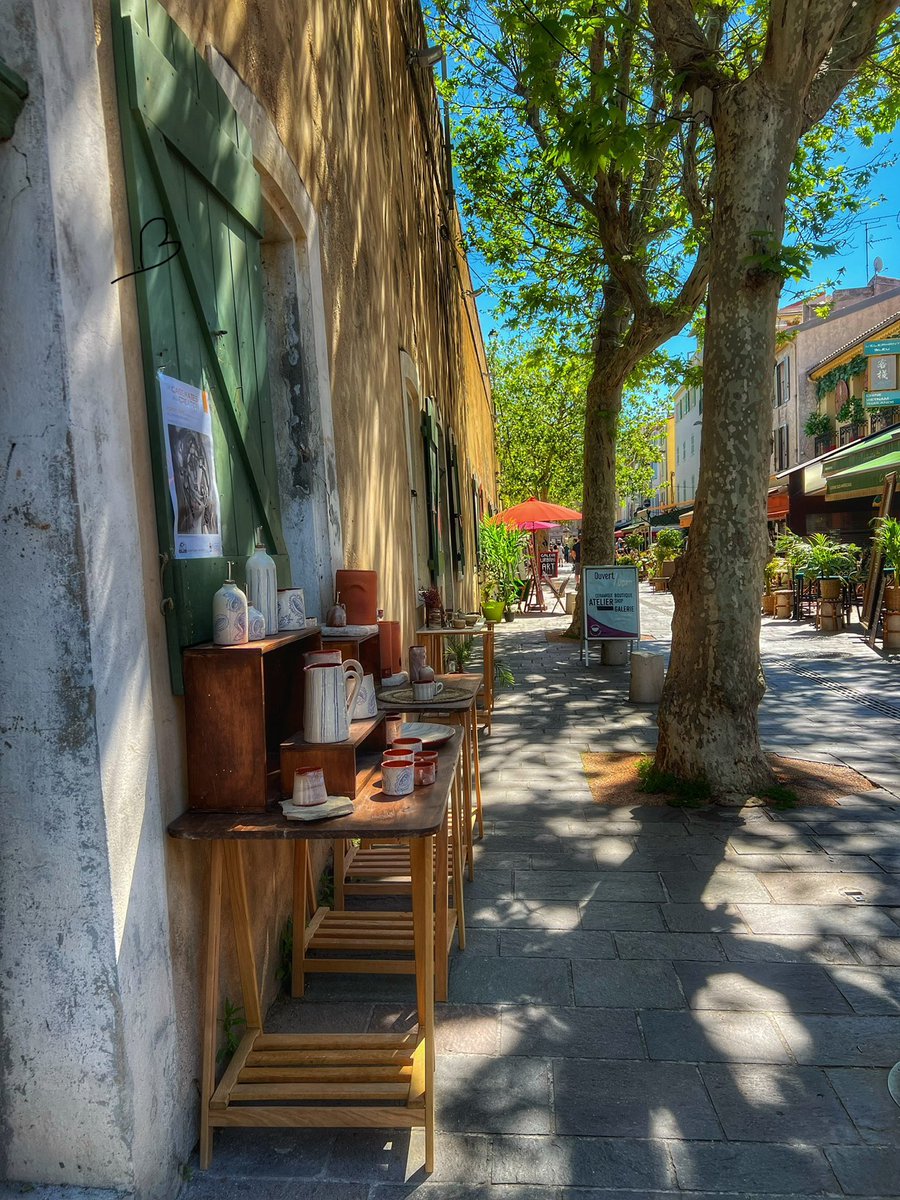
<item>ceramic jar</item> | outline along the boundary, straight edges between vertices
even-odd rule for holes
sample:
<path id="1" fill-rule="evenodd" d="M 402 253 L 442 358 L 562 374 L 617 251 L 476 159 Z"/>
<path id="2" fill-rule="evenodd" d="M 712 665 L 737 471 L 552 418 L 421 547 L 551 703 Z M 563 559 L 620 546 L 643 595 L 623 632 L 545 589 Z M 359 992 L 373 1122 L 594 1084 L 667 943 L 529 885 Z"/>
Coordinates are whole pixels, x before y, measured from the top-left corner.
<path id="1" fill-rule="evenodd" d="M 427 667 L 426 650 L 425 646 L 409 646 L 409 663 L 410 681 L 414 684 L 420 681 L 422 677 L 422 671 Z"/>
<path id="2" fill-rule="evenodd" d="M 278 589 L 277 596 L 277 605 L 278 627 L 279 632 L 305 629 L 306 621 L 304 591 L 300 588 Z"/>
<path id="3" fill-rule="evenodd" d="M 237 586 L 231 577 L 232 563 L 228 562 L 228 578 L 213 596 L 213 640 L 216 645 L 228 646 L 248 643 L 248 605 L 246 596 Z"/>
<path id="4" fill-rule="evenodd" d="M 272 636 L 278 633 L 277 579 L 275 562 L 266 551 L 262 536 L 262 527 L 258 527 L 256 534 L 256 547 L 254 553 L 247 559 L 246 570 L 247 588 L 250 603 L 263 614 L 266 624 L 266 636 Z"/>
<path id="5" fill-rule="evenodd" d="M 266 635 L 266 624 L 264 615 L 256 608 L 251 605 L 248 610 L 248 632 L 250 641 L 256 641 L 264 639 Z"/>

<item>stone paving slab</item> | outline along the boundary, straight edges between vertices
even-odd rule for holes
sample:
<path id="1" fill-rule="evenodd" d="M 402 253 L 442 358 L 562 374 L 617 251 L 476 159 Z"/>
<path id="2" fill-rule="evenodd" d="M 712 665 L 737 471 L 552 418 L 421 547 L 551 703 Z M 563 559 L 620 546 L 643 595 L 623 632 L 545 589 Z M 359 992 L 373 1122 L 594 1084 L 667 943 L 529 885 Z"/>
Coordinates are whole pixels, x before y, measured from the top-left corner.
<path id="1" fill-rule="evenodd" d="M 750 1012 L 712 1011 L 695 1012 L 650 1010 L 639 1013 L 642 1030 L 650 1058 L 667 1061 L 692 1062 L 791 1063 L 791 1051 L 771 1015 Z"/>

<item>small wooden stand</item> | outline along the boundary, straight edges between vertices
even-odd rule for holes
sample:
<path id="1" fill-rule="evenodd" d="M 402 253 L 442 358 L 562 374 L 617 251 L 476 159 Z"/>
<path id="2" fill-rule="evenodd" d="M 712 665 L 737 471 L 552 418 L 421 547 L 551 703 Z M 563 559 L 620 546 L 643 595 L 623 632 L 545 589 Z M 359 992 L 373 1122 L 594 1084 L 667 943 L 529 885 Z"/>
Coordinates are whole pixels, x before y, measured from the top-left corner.
<path id="1" fill-rule="evenodd" d="M 298 768 L 319 767 L 323 769 L 326 788 L 330 795 L 355 797 L 359 786 L 366 782 L 376 764 L 370 763 L 366 769 L 363 763 L 364 751 L 382 749 L 386 746 L 384 715 L 350 722 L 350 740 L 338 743 L 310 743 L 305 741 L 301 730 L 280 744 L 280 774 L 282 796 L 292 796 L 294 775 Z"/>

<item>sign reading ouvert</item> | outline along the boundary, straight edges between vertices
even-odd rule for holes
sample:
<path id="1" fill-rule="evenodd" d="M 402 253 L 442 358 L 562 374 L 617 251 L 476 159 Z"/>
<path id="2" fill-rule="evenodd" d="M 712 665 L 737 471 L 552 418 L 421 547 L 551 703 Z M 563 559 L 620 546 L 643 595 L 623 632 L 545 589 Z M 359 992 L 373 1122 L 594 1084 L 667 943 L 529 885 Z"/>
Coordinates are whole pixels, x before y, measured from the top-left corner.
<path id="1" fill-rule="evenodd" d="M 588 662 L 589 642 L 596 641 L 638 640 L 640 636 L 640 615 L 637 568 L 633 566 L 584 567 L 582 575 L 584 627 L 582 652 L 584 663 Z"/>

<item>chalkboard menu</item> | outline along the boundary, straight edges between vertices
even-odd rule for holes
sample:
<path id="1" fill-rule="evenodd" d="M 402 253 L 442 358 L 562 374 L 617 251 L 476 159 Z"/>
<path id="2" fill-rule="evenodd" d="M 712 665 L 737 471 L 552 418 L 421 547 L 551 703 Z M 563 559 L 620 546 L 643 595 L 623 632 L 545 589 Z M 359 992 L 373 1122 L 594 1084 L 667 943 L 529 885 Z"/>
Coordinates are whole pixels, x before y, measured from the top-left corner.
<path id="1" fill-rule="evenodd" d="M 540 567 L 542 576 L 548 578 L 556 578 L 559 573 L 559 556 L 558 551 L 544 551 L 540 553 Z"/>

